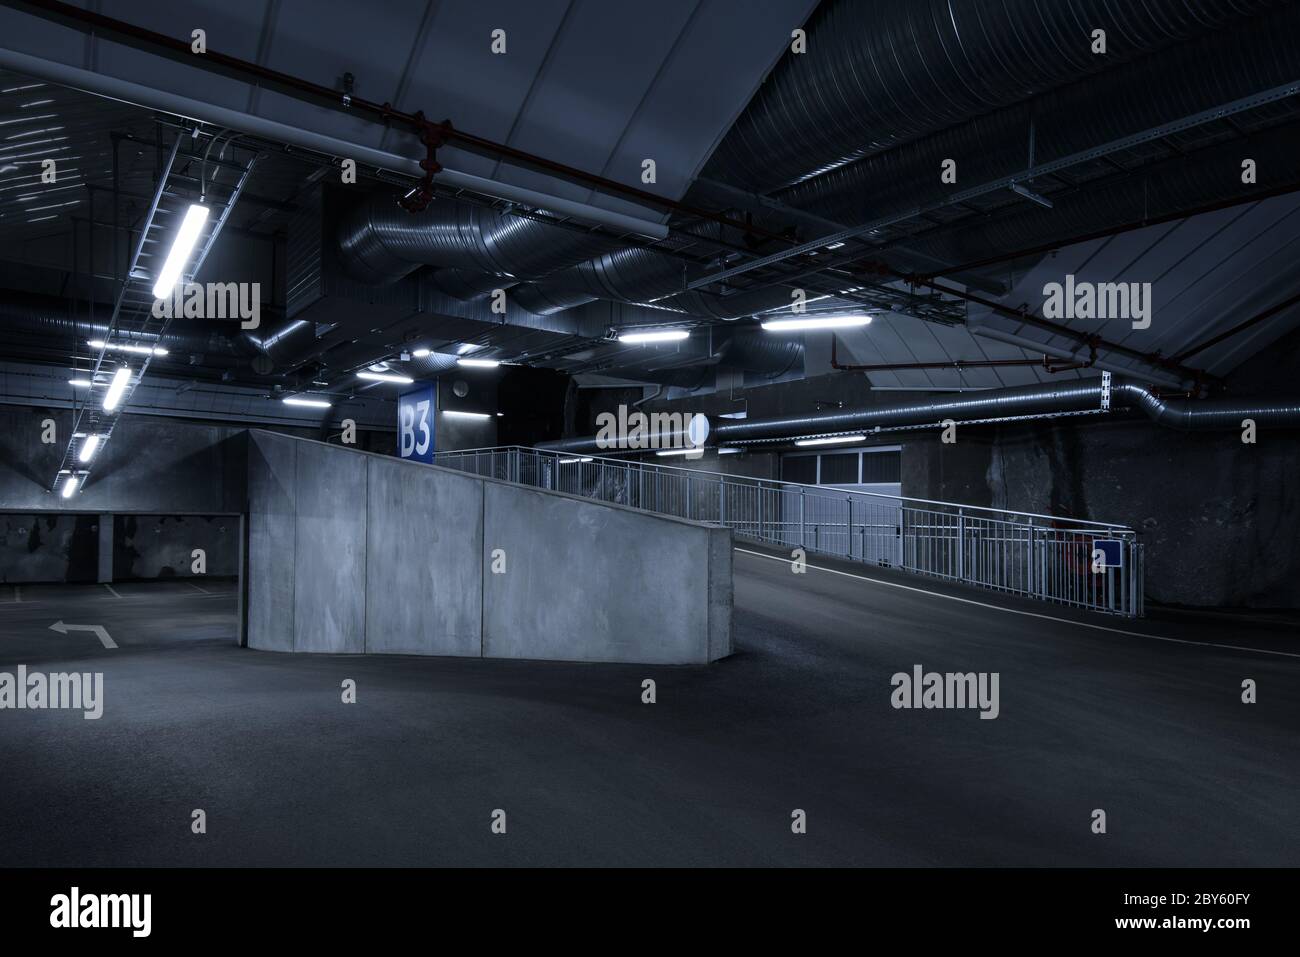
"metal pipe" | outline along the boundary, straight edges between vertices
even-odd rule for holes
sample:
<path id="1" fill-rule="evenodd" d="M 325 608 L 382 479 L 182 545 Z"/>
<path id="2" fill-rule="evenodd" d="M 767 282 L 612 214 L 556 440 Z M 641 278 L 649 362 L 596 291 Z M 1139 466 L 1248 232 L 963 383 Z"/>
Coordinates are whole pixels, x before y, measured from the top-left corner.
<path id="1" fill-rule="evenodd" d="M 704 218 L 745 231 L 751 231 L 744 222 L 668 198 L 457 129 L 448 120 L 438 125 L 426 119 L 422 112 L 410 113 L 396 109 L 389 103 L 378 103 L 348 94 L 208 48 L 202 57 L 194 57 L 189 42 L 55 0 L 25 0 L 14 5 L 32 14 L 64 24 L 85 33 L 110 37 L 139 49 L 245 82 L 273 88 L 299 99 L 305 99 L 349 115 L 359 115 L 385 125 L 402 123 L 418 134 L 430 149 L 429 161 L 436 146 L 446 142 L 521 167 L 537 171 L 657 208 Z"/>
<path id="2" fill-rule="evenodd" d="M 719 443 L 860 432 L 905 426 L 939 425 L 945 418 L 957 421 L 1012 420 L 1029 416 L 1059 415 L 1102 410 L 1108 400 L 1110 407 L 1131 407 L 1139 409 L 1156 424 L 1186 431 L 1241 429 L 1243 419 L 1252 419 L 1259 427 L 1300 428 L 1300 400 L 1231 399 L 1173 400 L 1156 394 L 1143 384 L 1116 377 L 1104 377 L 1067 383 L 1053 383 L 984 391 L 952 397 L 935 397 L 904 403 L 773 418 L 722 422 L 709 428 L 710 439 Z M 540 443 L 538 448 L 568 452 L 598 450 L 595 436 Z"/>
<path id="3" fill-rule="evenodd" d="M 23 74 L 148 109 L 162 111 L 188 119 L 227 128 L 334 157 L 352 158 L 360 163 L 412 177 L 424 175 L 420 160 L 376 149 L 249 114 L 8 49 L 0 48 L 0 66 Z M 663 224 L 443 167 L 435 176 L 437 183 L 497 197 L 624 232 L 661 240 L 669 234 Z"/>

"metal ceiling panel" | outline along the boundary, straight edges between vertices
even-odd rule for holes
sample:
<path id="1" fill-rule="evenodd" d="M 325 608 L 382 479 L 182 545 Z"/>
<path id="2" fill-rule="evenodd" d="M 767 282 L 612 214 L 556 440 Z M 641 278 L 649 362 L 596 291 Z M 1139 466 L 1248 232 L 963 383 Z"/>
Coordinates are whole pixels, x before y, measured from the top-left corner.
<path id="1" fill-rule="evenodd" d="M 209 48 L 333 87 L 345 71 L 355 74 L 357 95 L 452 122 L 476 134 L 640 186 L 641 159 L 656 158 L 659 178 L 645 188 L 678 199 L 789 42 L 790 33 L 814 8 L 817 0 L 763 0 L 746 4 L 742 16 L 728 0 L 668 0 L 657 4 L 609 3 L 604 0 L 476 0 L 472 3 L 420 3 L 374 0 L 362 6 L 340 0 L 275 0 L 234 4 L 208 0 L 185 0 L 163 5 L 146 0 L 117 0 L 107 15 L 174 37 L 189 38 L 193 29 L 204 29 Z M 103 40 L 13 9 L 0 8 L 0 46 L 349 140 L 419 158 L 423 151 L 414 138 L 336 111 L 306 104 L 190 65 Z M 590 195 L 587 189 L 514 167 L 496 170 L 501 180 L 580 200 Z M 439 159 L 451 169 L 492 176 L 496 160 L 445 149 Z M 491 53 L 492 30 L 506 30 L 507 53 Z M 598 205 L 645 215 L 644 209 L 601 197 Z"/>

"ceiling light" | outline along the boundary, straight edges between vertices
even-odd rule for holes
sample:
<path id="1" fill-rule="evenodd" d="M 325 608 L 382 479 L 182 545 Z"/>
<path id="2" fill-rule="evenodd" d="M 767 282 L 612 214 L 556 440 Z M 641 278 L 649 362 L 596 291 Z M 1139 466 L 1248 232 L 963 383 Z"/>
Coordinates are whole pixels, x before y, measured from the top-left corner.
<path id="1" fill-rule="evenodd" d="M 796 319 L 771 320 L 761 323 L 763 329 L 769 331 L 801 331 L 819 329 L 859 327 L 871 324 L 872 316 L 865 314 L 813 316 Z"/>
<path id="2" fill-rule="evenodd" d="M 70 379 L 68 381 L 69 385 L 78 388 L 87 388 L 91 387 L 92 383 L 89 379 Z"/>
<path id="3" fill-rule="evenodd" d="M 685 330 L 662 330 L 658 331 L 619 333 L 618 341 L 624 343 L 642 343 L 680 341 L 689 337 L 689 332 Z"/>
<path id="4" fill-rule="evenodd" d="M 458 365 L 463 366 L 481 368 L 493 368 L 497 367 L 501 364 L 499 360 L 489 359 L 467 358 L 462 357 L 457 359 Z"/>
<path id="5" fill-rule="evenodd" d="M 152 290 L 155 299 L 164 299 L 168 297 L 179 279 L 206 222 L 209 214 L 209 208 L 199 204 L 192 204 L 188 209 L 172 246 Z"/>
<path id="6" fill-rule="evenodd" d="M 62 492 L 62 497 L 66 499 L 72 497 L 77 490 L 79 482 L 77 475 L 71 475 L 65 480 Z"/>
<path id="7" fill-rule="evenodd" d="M 736 447 L 721 447 L 717 449 L 717 453 L 720 455 L 742 453 L 740 452 L 746 451 L 742 448 Z"/>
<path id="8" fill-rule="evenodd" d="M 1010 186 L 1011 191 L 1039 205 L 1049 209 L 1053 209 L 1053 202 L 1046 197 L 1018 183 L 1012 183 Z"/>
<path id="9" fill-rule="evenodd" d="M 319 408 L 330 408 L 332 404 L 325 400 L 306 398 L 294 396 L 281 399 L 283 403 L 288 405 L 297 406 Z"/>
<path id="10" fill-rule="evenodd" d="M 856 443 L 865 441 L 865 435 L 856 435 L 803 439 L 795 441 L 795 445 L 801 447 L 834 444 Z"/>
<path id="11" fill-rule="evenodd" d="M 480 419 L 488 419 L 492 417 L 490 413 L 485 413 L 455 410 L 443 410 L 442 414 L 447 416 Z"/>
<path id="12" fill-rule="evenodd" d="M 411 384 L 415 381 L 412 378 L 398 374 L 364 371 L 357 373 L 359 378 L 374 381 L 386 382 L 402 384 Z"/>
<path id="13" fill-rule="evenodd" d="M 106 343 L 102 340 L 89 340 L 88 345 L 93 349 L 99 349 L 104 351 L 163 356 L 168 355 L 168 349 L 158 346 L 151 346 L 123 343 Z"/>
<path id="14" fill-rule="evenodd" d="M 103 401 L 102 407 L 104 411 L 113 411 L 119 404 L 130 381 L 132 371 L 126 366 L 121 366 L 115 372 Z"/>
<path id="15" fill-rule="evenodd" d="M 700 457 L 703 453 L 703 448 L 689 448 L 685 449 L 664 450 L 656 452 L 656 455 L 660 457 L 677 456 L 683 456 Z"/>
<path id="16" fill-rule="evenodd" d="M 99 445 L 102 440 L 102 436 L 93 434 L 86 437 L 82 443 L 78 456 L 78 460 L 83 463 L 89 462 L 95 453 Z"/>
<path id="17" fill-rule="evenodd" d="M 417 358 L 425 358 L 431 355 L 431 350 L 427 348 L 420 348 L 413 351 L 412 355 Z"/>
<path id="18" fill-rule="evenodd" d="M 559 459 L 557 464 L 562 464 L 589 463 L 593 461 L 593 457 L 574 457 L 576 458 Z"/>

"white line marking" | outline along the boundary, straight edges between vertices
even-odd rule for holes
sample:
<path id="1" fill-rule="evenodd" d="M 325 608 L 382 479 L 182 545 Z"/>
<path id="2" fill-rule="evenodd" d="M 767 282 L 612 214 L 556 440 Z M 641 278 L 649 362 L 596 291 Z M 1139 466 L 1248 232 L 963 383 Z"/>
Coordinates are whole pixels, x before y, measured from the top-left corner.
<path id="1" fill-rule="evenodd" d="M 209 591 L 199 586 L 193 582 L 187 580 L 187 584 L 198 591 L 203 594 L 211 594 Z"/>
<path id="2" fill-rule="evenodd" d="M 117 649 L 117 645 L 103 626 L 97 625 L 89 625 L 67 624 L 61 620 L 50 626 L 50 629 L 65 635 L 70 631 L 90 631 L 96 634 L 105 649 Z"/>
<path id="3" fill-rule="evenodd" d="M 122 597 L 110 584 L 106 583 L 102 583 L 107 590 L 116 598 L 121 599 Z"/>
<path id="4" fill-rule="evenodd" d="M 1300 658 L 1300 653 L 1294 653 L 1160 636 L 1114 628 L 1090 623 L 1058 618 L 1053 616 L 1000 606 L 902 584 L 877 579 L 829 568 L 807 564 L 807 568 L 945 599 L 1014 614 L 1123 635 L 1168 642 L 1295 658 Z M 789 564 L 791 559 L 734 547 L 735 552 L 769 559 Z"/>

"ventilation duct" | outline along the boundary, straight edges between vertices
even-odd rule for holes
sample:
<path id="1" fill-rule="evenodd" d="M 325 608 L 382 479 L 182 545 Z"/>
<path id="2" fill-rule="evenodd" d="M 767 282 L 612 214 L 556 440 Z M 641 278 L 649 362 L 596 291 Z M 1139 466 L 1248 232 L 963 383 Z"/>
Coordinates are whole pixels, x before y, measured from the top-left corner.
<path id="1" fill-rule="evenodd" d="M 391 196 L 379 194 L 359 204 L 341 218 L 337 236 L 342 262 L 354 277 L 376 285 L 395 282 L 424 264 L 518 278 L 537 278 L 595 256 L 617 245 L 611 239 L 455 201 L 439 199 L 424 212 L 412 213 L 400 207 Z"/>
<path id="2" fill-rule="evenodd" d="M 68 306 L 65 301 L 49 297 L 6 294 L 0 305 L 0 324 L 8 341 L 21 337 L 48 341 L 49 337 L 65 336 L 76 342 L 78 349 L 85 350 L 87 341 L 108 338 L 111 308 L 97 309 L 95 321 L 67 317 Z M 220 332 L 211 321 L 176 319 L 170 322 L 166 334 L 160 337 L 140 337 L 121 332 L 112 333 L 112 341 L 161 346 L 171 353 L 182 353 L 240 357 L 253 356 L 258 350 L 241 330 L 237 321 L 229 322 L 229 336 Z"/>
<path id="3" fill-rule="evenodd" d="M 719 443 L 757 441 L 840 433 L 870 432 L 876 428 L 938 425 L 944 418 L 960 422 L 1075 413 L 1100 409 L 1105 387 L 1100 378 L 1067 383 L 1052 383 L 944 397 L 934 397 L 898 404 L 811 413 L 806 415 L 719 423 L 711 426 L 711 439 Z M 1112 407 L 1138 408 L 1158 425 L 1186 431 L 1239 430 L 1243 419 L 1253 419 L 1260 427 L 1300 428 L 1300 400 L 1223 399 L 1207 400 L 1168 400 L 1155 395 L 1146 387 L 1130 380 L 1111 378 L 1109 400 Z M 542 443 L 539 448 L 567 452 L 597 450 L 595 436 Z"/>
<path id="4" fill-rule="evenodd" d="M 1036 95 L 1060 85 L 1142 57 L 1178 41 L 1222 32 L 1240 19 L 1278 5 L 1268 0 L 1157 0 L 1120 4 L 1104 0 L 893 0 L 837 0 L 823 4 L 807 25 L 809 53 L 786 53 L 719 146 L 703 175 L 764 193 Z M 1202 63 L 1196 73 L 1170 76 L 1181 82 L 1193 82 L 1197 75 L 1214 74 L 1224 61 L 1217 56 Z M 1106 56 L 1091 52 L 1092 29 L 1106 29 Z M 1132 96 L 1106 104 L 1123 110 Z"/>
<path id="5" fill-rule="evenodd" d="M 865 222 L 944 202 L 954 187 L 942 185 L 936 172 L 945 158 L 957 157 L 959 182 L 969 187 L 1023 172 L 1028 163 L 1031 124 L 1036 164 L 1048 162 L 1295 81 L 1300 75 L 1300 48 L 1291 40 L 1300 29 L 1300 6 L 1293 5 L 1242 25 L 1235 31 L 1191 42 L 1149 60 L 1132 63 L 1095 78 L 1058 89 L 1035 100 L 980 117 L 813 178 L 780 193 L 780 202 L 844 221 Z M 1220 168 L 1214 158 L 1167 164 L 1150 177 L 1132 176 L 1121 181 L 1117 196 L 1105 191 L 1094 201 L 1095 187 L 1084 184 L 1079 191 L 1063 193 L 1067 204 L 1072 194 L 1092 225 L 1155 214 L 1140 195 L 1146 187 L 1180 200 L 1184 209 L 1242 188 L 1239 172 L 1242 144 L 1237 144 L 1235 176 Z M 1280 169 L 1255 157 L 1277 183 L 1296 162 L 1279 143 L 1271 151 L 1286 165 Z M 912 241 L 908 250 L 942 258 L 943 248 Z M 1028 238 L 1017 229 L 1009 227 L 998 240 L 1013 244 Z M 1049 215 L 1058 225 L 1057 236 L 1067 235 L 1059 207 Z M 1275 121 L 1295 108 L 1283 103 L 1272 108 Z"/>

